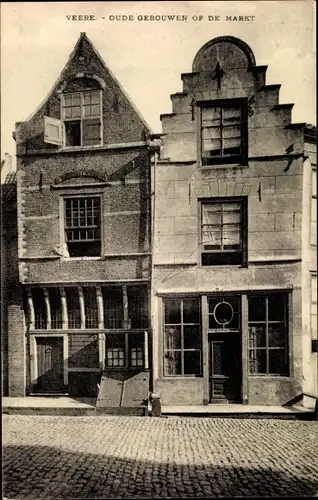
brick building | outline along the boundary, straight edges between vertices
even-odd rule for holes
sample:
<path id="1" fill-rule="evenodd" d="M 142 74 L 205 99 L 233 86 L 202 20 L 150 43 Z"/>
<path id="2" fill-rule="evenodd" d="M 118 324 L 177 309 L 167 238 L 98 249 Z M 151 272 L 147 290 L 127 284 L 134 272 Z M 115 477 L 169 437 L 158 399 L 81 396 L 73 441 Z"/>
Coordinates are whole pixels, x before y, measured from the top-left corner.
<path id="1" fill-rule="evenodd" d="M 12 203 L 6 206 L 8 223 L 5 235 L 7 277 L 4 285 L 3 364 L 3 393 L 12 396 L 36 394 L 65 394 L 97 397 L 97 407 L 143 412 L 149 391 L 159 394 L 163 405 L 196 405 L 223 402 L 280 405 L 306 394 L 317 395 L 316 214 L 316 128 L 291 121 L 292 104 L 279 104 L 279 85 L 266 85 L 266 66 L 257 66 L 252 51 L 244 42 L 232 37 L 219 37 L 205 44 L 194 58 L 192 72 L 182 75 L 183 91 L 172 95 L 172 114 L 161 115 L 163 131 L 160 152 L 154 145 L 154 137 L 83 32 L 50 95 L 28 121 L 16 124 L 17 162 L 17 190 L 11 182 Z M 14 215 L 16 201 L 18 224 Z"/>
<path id="2" fill-rule="evenodd" d="M 153 318 L 153 390 L 161 396 L 162 405 L 183 405 L 228 402 L 275 405 L 285 404 L 304 393 L 317 396 L 317 354 L 316 299 L 317 275 L 316 252 L 316 129 L 305 124 L 291 122 L 292 104 L 279 103 L 279 85 L 266 85 L 266 66 L 257 66 L 251 49 L 244 42 L 233 37 L 218 37 L 206 43 L 195 56 L 191 73 L 182 74 L 183 91 L 172 95 L 172 114 L 161 115 L 163 131 L 161 155 L 157 158 L 154 171 L 155 193 L 152 314 Z"/>
<path id="3" fill-rule="evenodd" d="M 34 394 L 69 394 L 73 396 L 98 396 L 100 406 L 139 406 L 148 395 L 149 386 L 150 350 L 149 288 L 151 274 L 150 229 L 150 162 L 149 129 L 86 35 L 82 33 L 66 65 L 49 95 L 27 121 L 17 123 L 15 133 L 17 160 L 18 266 L 21 294 L 15 293 L 13 302 L 8 307 L 8 395 L 15 396 Z"/>

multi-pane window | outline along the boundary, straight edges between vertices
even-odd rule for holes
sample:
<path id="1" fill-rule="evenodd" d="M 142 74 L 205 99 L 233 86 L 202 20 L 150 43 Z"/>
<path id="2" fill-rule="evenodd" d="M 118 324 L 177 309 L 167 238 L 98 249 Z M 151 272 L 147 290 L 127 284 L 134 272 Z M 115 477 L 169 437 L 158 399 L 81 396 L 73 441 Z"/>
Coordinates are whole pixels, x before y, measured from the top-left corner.
<path id="1" fill-rule="evenodd" d="M 101 250 L 101 204 L 100 197 L 86 197 L 64 198 L 64 217 L 65 237 L 70 257 L 89 256 L 100 256 Z"/>
<path id="2" fill-rule="evenodd" d="M 106 366 L 111 368 L 124 367 L 126 363 L 125 356 L 125 334 L 121 334 L 117 335 L 106 335 Z"/>
<path id="3" fill-rule="evenodd" d="M 138 368 L 142 369 L 144 365 L 144 336 L 140 334 L 132 334 L 121 333 L 117 334 L 106 334 L 106 364 L 107 368 Z"/>
<path id="4" fill-rule="evenodd" d="M 248 314 L 249 336 L 249 373 L 255 375 L 259 374 L 264 375 L 276 375 L 287 376 L 289 373 L 288 350 L 288 319 L 287 296 L 283 294 L 275 294 L 267 296 L 252 296 L 248 297 Z"/>
<path id="5" fill-rule="evenodd" d="M 201 112 L 201 146 L 202 166 L 239 162 L 241 163 L 246 158 L 246 143 L 247 139 L 246 122 L 246 104 L 244 100 L 236 99 L 236 100 L 202 103 Z"/>
<path id="6" fill-rule="evenodd" d="M 313 168 L 312 173 L 312 184 L 311 205 L 311 211 L 310 232 L 310 240 L 312 245 L 317 245 L 317 170 Z"/>
<path id="7" fill-rule="evenodd" d="M 177 299 L 164 299 L 164 369 L 165 375 L 200 375 L 202 372 L 202 362 L 201 358 L 202 354 L 201 327 L 200 298 L 179 298 Z"/>
<path id="8" fill-rule="evenodd" d="M 143 367 L 144 363 L 144 338 L 141 334 L 137 335 L 130 334 L 128 337 L 129 346 L 130 360 L 130 366 L 133 367 Z"/>
<path id="9" fill-rule="evenodd" d="M 246 238 L 246 204 L 245 199 L 239 198 L 230 200 L 220 199 L 216 199 L 212 201 L 202 201 L 201 206 L 201 266 L 207 266 L 212 265 L 243 264 L 245 260 Z"/>
<path id="10" fill-rule="evenodd" d="M 94 90 L 92 91 L 68 93 L 63 95 L 63 118 L 65 130 L 65 146 L 78 146 L 101 145 L 101 125 L 102 121 L 101 92 L 100 90 Z"/>

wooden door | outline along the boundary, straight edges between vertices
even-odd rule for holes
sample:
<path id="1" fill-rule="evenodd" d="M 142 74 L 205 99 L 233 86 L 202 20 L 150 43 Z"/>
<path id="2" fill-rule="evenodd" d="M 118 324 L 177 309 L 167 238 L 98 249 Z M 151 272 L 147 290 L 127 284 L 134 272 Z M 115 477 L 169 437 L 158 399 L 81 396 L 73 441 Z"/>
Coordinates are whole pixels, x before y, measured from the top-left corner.
<path id="1" fill-rule="evenodd" d="M 241 348 L 240 335 L 237 333 L 225 333 L 211 335 L 209 340 L 210 374 L 210 403 L 225 402 L 240 403 L 241 399 L 242 371 Z"/>
<path id="2" fill-rule="evenodd" d="M 53 393 L 63 391 L 64 386 L 63 375 L 64 372 L 63 367 L 63 337 L 37 337 L 36 340 L 37 348 L 36 352 L 37 358 L 37 369 L 38 373 L 36 386 L 36 390 L 39 392 Z"/>

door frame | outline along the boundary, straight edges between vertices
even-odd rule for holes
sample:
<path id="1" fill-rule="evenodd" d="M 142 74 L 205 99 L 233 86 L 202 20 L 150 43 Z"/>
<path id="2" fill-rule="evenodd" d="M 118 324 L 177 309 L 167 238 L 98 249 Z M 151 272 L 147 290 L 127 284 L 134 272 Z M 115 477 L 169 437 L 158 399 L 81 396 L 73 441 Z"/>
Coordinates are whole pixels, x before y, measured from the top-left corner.
<path id="1" fill-rule="evenodd" d="M 36 339 L 45 337 L 49 338 L 56 337 L 63 337 L 63 380 L 64 386 L 68 384 L 68 333 L 51 333 L 53 334 L 45 333 L 31 333 L 30 336 L 30 371 L 31 385 L 33 386 L 37 383 L 38 377 L 38 369 L 37 348 L 37 344 Z"/>
<path id="2" fill-rule="evenodd" d="M 235 404 L 242 404 L 243 398 L 243 366 L 242 351 L 243 347 L 242 342 L 242 331 L 238 332 L 210 332 L 208 338 L 208 347 L 209 355 L 208 359 L 209 373 L 209 404 L 220 403 L 224 400 L 224 403 L 234 403 L 225 397 L 220 396 L 220 398 L 216 397 L 214 402 L 212 395 L 212 390 L 213 378 L 216 382 L 219 380 L 221 384 L 223 379 L 224 383 L 227 380 L 231 385 L 231 379 L 233 379 L 233 374 L 232 376 L 220 375 L 212 375 L 213 363 L 213 342 L 218 343 L 222 343 L 228 341 L 232 338 L 236 336 L 237 344 L 239 348 L 239 356 L 240 368 L 237 372 L 241 374 L 240 385 L 240 392 L 238 395 L 238 401 L 235 401 Z M 229 343 L 233 345 L 233 341 Z M 215 335 L 215 338 L 212 337 Z"/>

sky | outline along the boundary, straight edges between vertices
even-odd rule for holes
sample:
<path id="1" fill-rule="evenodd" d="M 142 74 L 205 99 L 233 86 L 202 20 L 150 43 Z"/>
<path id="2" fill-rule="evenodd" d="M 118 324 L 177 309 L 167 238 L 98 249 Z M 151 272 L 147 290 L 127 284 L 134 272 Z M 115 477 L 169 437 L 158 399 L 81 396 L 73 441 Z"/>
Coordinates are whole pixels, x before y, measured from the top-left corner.
<path id="1" fill-rule="evenodd" d="M 182 91 L 181 73 L 191 72 L 192 62 L 197 52 L 204 43 L 218 36 L 231 35 L 242 39 L 249 45 L 254 53 L 257 65 L 268 65 L 266 84 L 281 84 L 280 103 L 294 103 L 292 121 L 316 124 L 315 72 L 315 2 L 307 0 L 258 0 L 236 1 L 222 1 L 86 2 L 11 2 L 1 4 L 1 158 L 7 153 L 15 156 L 15 143 L 12 138 L 15 122 L 26 120 L 47 96 L 65 65 L 81 33 L 85 31 L 106 64 L 119 81 L 153 132 L 161 132 L 160 114 L 171 112 L 170 94 Z M 144 16 L 177 15 L 186 16 L 187 21 L 149 21 Z M 76 21 L 67 19 L 71 15 L 89 15 L 95 18 L 91 21 Z M 225 16 L 249 16 L 246 21 L 227 21 Z M 219 16 L 220 21 L 208 20 L 215 17 Z M 131 16 L 131 20 L 124 20 L 124 16 Z"/>

